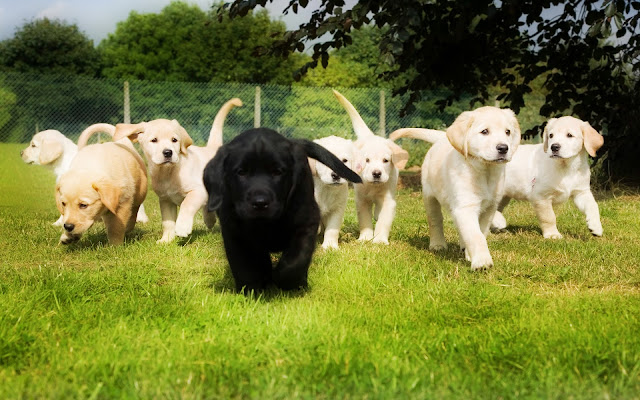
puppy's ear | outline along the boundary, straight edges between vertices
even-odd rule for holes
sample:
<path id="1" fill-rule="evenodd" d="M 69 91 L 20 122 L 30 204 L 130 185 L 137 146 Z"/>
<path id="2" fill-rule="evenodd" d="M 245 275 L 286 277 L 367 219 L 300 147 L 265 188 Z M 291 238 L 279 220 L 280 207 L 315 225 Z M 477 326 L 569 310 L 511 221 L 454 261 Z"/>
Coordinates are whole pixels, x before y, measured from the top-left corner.
<path id="1" fill-rule="evenodd" d="M 365 162 L 364 157 L 361 151 L 360 152 L 361 147 L 355 146 L 354 147 L 352 158 L 352 164 L 351 168 L 357 173 L 360 174 L 364 169 Z"/>
<path id="2" fill-rule="evenodd" d="M 116 214 L 118 208 L 121 191 L 119 187 L 110 184 L 99 182 L 101 183 L 93 183 L 92 185 L 93 189 L 97 191 L 103 204 L 108 210 L 114 214 Z"/>
<path id="3" fill-rule="evenodd" d="M 193 140 L 192 139 L 188 134 L 186 130 L 179 124 L 177 120 L 173 119 L 172 122 L 174 124 L 176 131 L 180 137 L 180 150 L 182 154 L 186 155 L 187 153 L 187 148 L 193 144 Z"/>
<path id="4" fill-rule="evenodd" d="M 513 126 L 513 129 L 511 133 L 511 147 L 513 152 L 515 152 L 520 143 L 521 139 L 521 131 L 519 123 L 515 113 L 510 109 L 501 109 L 507 116 L 511 121 L 511 126 Z"/>
<path id="5" fill-rule="evenodd" d="M 392 152 L 392 162 L 395 167 L 399 169 L 404 169 L 409 158 L 409 155 L 407 151 L 403 149 L 392 141 L 388 139 L 388 145 Z"/>
<path id="6" fill-rule="evenodd" d="M 591 157 L 595 157 L 597 151 L 601 148 L 604 143 L 604 138 L 587 122 L 583 122 L 582 127 L 581 125 L 582 130 L 584 146 L 587 152 Z"/>
<path id="7" fill-rule="evenodd" d="M 63 211 L 62 203 L 60 197 L 60 186 L 61 185 L 57 184 L 55 190 L 55 195 L 56 205 L 61 215 L 64 214 L 64 209 Z"/>
<path id="8" fill-rule="evenodd" d="M 203 177 L 203 182 L 209 196 L 207 206 L 208 211 L 213 212 L 219 209 L 223 201 L 225 184 L 225 175 L 224 166 L 228 151 L 226 146 L 222 146 L 218 150 L 213 159 L 209 161 L 204 170 Z"/>
<path id="9" fill-rule="evenodd" d="M 122 123 L 115 126 L 115 131 L 113 135 L 113 141 L 117 141 L 122 139 L 126 137 L 127 138 L 134 142 L 137 141 L 139 135 L 144 133 L 146 127 L 144 122 L 137 124 L 126 124 Z"/>
<path id="10" fill-rule="evenodd" d="M 56 160 L 62 155 L 63 151 L 63 145 L 58 141 L 54 139 L 46 139 L 42 141 L 40 148 L 39 163 L 42 165 L 50 164 Z"/>
<path id="11" fill-rule="evenodd" d="M 452 146 L 466 158 L 468 155 L 467 141 L 468 137 L 468 132 L 473 122 L 473 111 L 467 111 L 460 114 L 446 132 L 447 137 Z"/>
<path id="12" fill-rule="evenodd" d="M 550 130 L 552 126 L 557 120 L 557 118 L 553 118 L 549 120 L 548 120 L 543 132 L 543 150 L 545 153 L 548 151 L 549 143 L 548 145 L 549 140 L 548 135 L 549 137 Z"/>
<path id="13" fill-rule="evenodd" d="M 310 158 L 308 158 L 308 161 L 311 172 L 313 176 L 317 176 L 316 163 L 316 162 L 314 159 Z"/>

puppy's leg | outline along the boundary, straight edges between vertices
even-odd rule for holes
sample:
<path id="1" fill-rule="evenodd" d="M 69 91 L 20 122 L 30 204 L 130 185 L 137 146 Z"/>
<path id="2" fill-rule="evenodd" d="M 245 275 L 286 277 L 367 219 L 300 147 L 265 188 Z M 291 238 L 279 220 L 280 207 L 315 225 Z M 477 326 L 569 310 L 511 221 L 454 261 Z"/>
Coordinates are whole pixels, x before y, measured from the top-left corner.
<path id="1" fill-rule="evenodd" d="M 281 258 L 276 267 L 272 272 L 272 280 L 278 287 L 284 290 L 293 290 L 307 287 L 307 280 L 308 270 L 315 247 L 315 241 L 317 226 L 314 224 L 299 228 L 297 231 L 293 233 L 287 247 L 283 252 Z"/>
<path id="2" fill-rule="evenodd" d="M 62 215 L 51 225 L 56 226 L 62 226 L 63 224 L 63 217 Z"/>
<path id="3" fill-rule="evenodd" d="M 126 227 L 126 233 L 130 232 L 134 229 L 135 225 L 135 224 L 138 220 L 140 214 L 139 211 L 142 206 L 141 204 L 139 207 L 135 207 L 135 205 L 132 209 L 132 211 L 128 219 Z"/>
<path id="4" fill-rule="evenodd" d="M 126 229 L 126 222 L 131 215 L 119 215 L 108 213 L 103 216 L 103 220 L 106 228 L 109 244 L 114 245 L 119 245 L 123 243 Z"/>
<path id="5" fill-rule="evenodd" d="M 144 204 L 141 204 L 136 214 L 137 215 L 136 220 L 137 222 L 146 223 L 150 220 L 149 219 L 146 213 L 144 206 Z"/>
<path id="6" fill-rule="evenodd" d="M 543 235 L 544 238 L 557 239 L 561 239 L 562 236 L 558 230 L 556 224 L 556 217 L 553 208 L 552 202 L 549 198 L 548 200 L 541 200 L 534 202 L 534 209 L 538 217 Z"/>
<path id="7" fill-rule="evenodd" d="M 216 216 L 215 212 L 209 212 L 207 206 L 202 207 L 202 212 L 205 224 L 207 228 L 211 229 L 215 226 L 216 220 Z"/>
<path id="8" fill-rule="evenodd" d="M 339 236 L 340 228 L 342 224 L 346 206 L 346 203 L 344 206 L 337 209 L 332 212 L 327 216 L 323 222 L 325 227 L 324 238 L 322 245 L 323 249 L 338 249 L 338 240 Z"/>
<path id="9" fill-rule="evenodd" d="M 511 199 L 508 197 L 503 197 L 499 204 L 495 213 L 492 220 L 490 228 L 497 231 L 501 231 L 507 228 L 507 222 L 502 212 L 506 206 L 507 206 Z"/>
<path id="10" fill-rule="evenodd" d="M 172 241 L 175 237 L 175 227 L 176 223 L 177 209 L 176 205 L 169 200 L 165 199 L 160 199 L 160 206 L 162 222 L 163 232 L 163 237 L 155 243 L 167 243 Z"/>
<path id="11" fill-rule="evenodd" d="M 465 255 L 471 262 L 471 269 L 474 270 L 488 268 L 494 265 L 490 254 L 485 236 L 481 229 L 479 222 L 479 211 L 474 207 L 466 207 L 452 210 L 452 217 L 460 235 L 461 241 L 465 246 Z"/>
<path id="12" fill-rule="evenodd" d="M 269 253 L 266 250 L 253 248 L 253 243 L 247 243 L 246 238 L 235 236 L 225 232 L 223 227 L 223 239 L 225 250 L 232 274 L 235 282 L 236 290 L 245 294 L 264 289 L 270 281 L 271 275 L 272 265 Z"/>
<path id="13" fill-rule="evenodd" d="M 195 214 L 206 204 L 208 197 L 207 193 L 205 191 L 193 190 L 187 194 L 180 206 L 175 227 L 175 235 L 182 237 L 186 237 L 190 235 L 192 231 Z"/>
<path id="14" fill-rule="evenodd" d="M 391 194 L 387 194 L 383 199 L 381 203 L 377 201 L 376 204 L 376 209 L 379 209 L 379 213 L 375 228 L 373 242 L 378 243 L 389 244 L 388 239 L 395 215 L 396 206 L 396 202 Z"/>
<path id="15" fill-rule="evenodd" d="M 429 249 L 433 251 L 443 250 L 447 248 L 447 246 L 443 231 L 443 216 L 440 203 L 438 201 L 435 197 L 424 197 L 423 200 L 428 221 L 429 226 L 430 240 Z"/>
<path id="16" fill-rule="evenodd" d="M 479 218 L 479 222 L 480 228 L 483 233 L 485 237 L 489 234 L 492 220 L 497 212 L 495 203 L 486 209 L 481 212 Z"/>
<path id="17" fill-rule="evenodd" d="M 356 196 L 356 201 L 357 215 L 359 224 L 360 232 L 359 241 L 368 241 L 373 239 L 374 233 L 373 229 L 372 212 L 372 203 L 370 199 L 364 198 L 364 196 Z"/>
<path id="18" fill-rule="evenodd" d="M 602 236 L 603 230 L 600 218 L 599 207 L 593 196 L 592 192 L 589 189 L 576 194 L 573 199 L 576 206 L 586 217 L 587 225 L 593 236 Z"/>

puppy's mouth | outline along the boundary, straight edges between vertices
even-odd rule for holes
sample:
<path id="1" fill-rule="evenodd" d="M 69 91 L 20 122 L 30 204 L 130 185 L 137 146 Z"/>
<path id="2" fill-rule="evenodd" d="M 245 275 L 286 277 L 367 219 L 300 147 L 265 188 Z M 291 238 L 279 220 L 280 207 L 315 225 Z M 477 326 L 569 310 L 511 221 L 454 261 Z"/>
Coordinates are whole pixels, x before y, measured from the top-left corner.
<path id="1" fill-rule="evenodd" d="M 550 158 L 560 159 L 564 159 L 564 157 L 560 156 L 562 155 L 556 153 L 552 153 L 550 156 Z"/>
<path id="2" fill-rule="evenodd" d="M 498 164 L 505 163 L 511 161 L 505 157 L 499 157 L 495 159 L 490 162 Z"/>

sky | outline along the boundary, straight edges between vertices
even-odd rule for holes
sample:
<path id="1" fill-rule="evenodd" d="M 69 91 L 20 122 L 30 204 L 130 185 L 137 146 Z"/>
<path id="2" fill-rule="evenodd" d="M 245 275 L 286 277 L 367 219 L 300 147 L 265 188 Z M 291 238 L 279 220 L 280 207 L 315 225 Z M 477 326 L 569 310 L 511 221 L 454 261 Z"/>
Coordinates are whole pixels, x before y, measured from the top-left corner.
<path id="1" fill-rule="evenodd" d="M 96 45 L 110 33 L 115 32 L 117 22 L 126 20 L 130 12 L 134 10 L 139 13 L 158 13 L 172 0 L 0 0 L 0 40 L 12 38 L 16 30 L 32 20 L 47 17 L 51 19 L 57 18 L 78 26 Z M 290 0 L 275 0 L 266 6 L 273 20 L 281 19 L 289 29 L 297 28 L 301 22 L 307 21 L 313 10 L 320 4 L 320 0 L 311 0 L 308 6 L 297 14 L 291 12 L 287 15 L 283 15 L 282 11 L 288 4 Z M 220 0 L 186 0 L 187 3 L 196 4 L 203 10 L 208 10 L 214 2 Z M 353 4 L 356 0 L 347 2 Z"/>

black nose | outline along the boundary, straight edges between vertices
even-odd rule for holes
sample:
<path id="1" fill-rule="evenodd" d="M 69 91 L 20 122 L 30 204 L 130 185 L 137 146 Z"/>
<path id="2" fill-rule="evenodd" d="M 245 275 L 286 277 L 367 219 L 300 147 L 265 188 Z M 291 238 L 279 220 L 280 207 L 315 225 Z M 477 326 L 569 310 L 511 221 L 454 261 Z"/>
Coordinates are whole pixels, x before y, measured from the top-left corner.
<path id="1" fill-rule="evenodd" d="M 551 145 L 551 148 L 552 152 L 558 152 L 560 150 L 561 146 L 560 144 L 556 143 L 555 143 Z"/>
<path id="2" fill-rule="evenodd" d="M 172 150 L 168 149 L 166 149 L 162 151 L 162 154 L 167 158 L 171 157 L 172 155 Z"/>
<path id="3" fill-rule="evenodd" d="M 73 224 L 65 223 L 64 225 L 64 229 L 69 232 L 73 231 L 75 227 L 75 225 Z"/>
<path id="4" fill-rule="evenodd" d="M 340 176 L 334 172 L 333 173 L 332 171 L 331 176 L 334 181 L 338 181 L 340 178 Z"/>
<path id="5" fill-rule="evenodd" d="M 380 179 L 382 174 L 381 172 L 382 171 L 376 170 L 372 172 L 372 175 L 374 179 Z"/>
<path id="6" fill-rule="evenodd" d="M 509 149 L 509 147 L 507 144 L 501 143 L 496 146 L 496 148 L 499 154 L 503 154 L 503 155 L 507 153 Z"/>
<path id="7" fill-rule="evenodd" d="M 252 200 L 251 204 L 253 209 L 258 210 L 264 210 L 268 208 L 269 204 L 269 203 L 268 199 L 264 196 L 260 195 L 261 196 L 257 196 Z"/>

